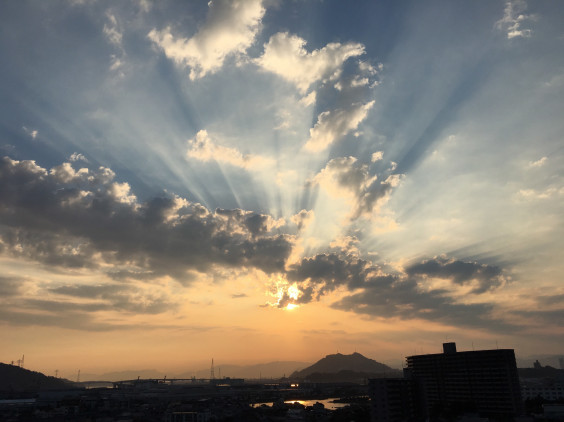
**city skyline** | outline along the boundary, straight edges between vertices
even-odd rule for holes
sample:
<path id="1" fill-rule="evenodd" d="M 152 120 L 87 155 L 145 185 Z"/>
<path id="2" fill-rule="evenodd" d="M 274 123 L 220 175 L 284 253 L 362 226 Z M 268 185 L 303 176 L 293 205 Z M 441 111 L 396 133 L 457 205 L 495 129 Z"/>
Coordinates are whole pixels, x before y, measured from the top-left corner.
<path id="1" fill-rule="evenodd" d="M 359 353 L 397 368 L 407 354 L 438 353 L 441 343 L 454 338 L 462 349 L 515 348 L 517 356 L 563 354 L 564 146 L 564 29 L 564 5 L 549 1 L 406 2 L 376 1 L 286 1 L 282 0 L 144 1 L 59 0 L 10 2 L 0 5 L 1 28 L 0 204 L 0 321 L 3 337 L 0 360 L 7 363 L 25 354 L 28 368 L 48 373 L 105 372 L 122 369 L 197 369 L 215 360 L 232 364 L 290 361 L 314 362 L 329 353 Z"/>

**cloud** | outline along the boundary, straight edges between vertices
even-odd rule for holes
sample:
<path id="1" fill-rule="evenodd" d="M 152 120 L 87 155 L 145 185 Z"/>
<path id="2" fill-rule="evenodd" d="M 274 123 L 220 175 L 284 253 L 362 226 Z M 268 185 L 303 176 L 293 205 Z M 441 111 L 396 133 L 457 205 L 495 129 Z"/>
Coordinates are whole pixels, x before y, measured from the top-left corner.
<path id="1" fill-rule="evenodd" d="M 548 159 L 546 156 L 544 156 L 538 160 L 529 162 L 528 165 L 529 168 L 537 168 L 541 167 L 545 165 Z"/>
<path id="2" fill-rule="evenodd" d="M 36 139 L 38 135 L 38 131 L 34 129 L 26 128 L 28 127 L 24 126 L 22 128 L 24 132 L 28 135 L 34 140 Z"/>
<path id="3" fill-rule="evenodd" d="M 299 231 L 301 231 L 308 227 L 314 219 L 315 215 L 313 210 L 301 210 L 300 212 L 291 217 L 291 221 L 296 225 Z"/>
<path id="4" fill-rule="evenodd" d="M 558 305 L 564 303 L 564 294 L 553 294 L 555 295 L 545 296 L 538 296 L 536 299 L 540 306 L 545 307 L 545 306 Z"/>
<path id="5" fill-rule="evenodd" d="M 131 313 L 140 314 L 157 314 L 176 309 L 177 304 L 172 302 L 165 294 L 155 294 L 155 285 L 144 289 L 128 284 L 103 284 L 101 285 L 65 285 L 58 287 L 49 289 L 50 293 L 66 296 L 73 298 L 96 300 L 96 302 L 78 302 L 46 301 L 43 308 L 52 306 L 54 310 L 59 310 L 65 306 L 75 306 L 79 309 L 83 309 L 90 305 L 95 310 L 114 310 Z"/>
<path id="6" fill-rule="evenodd" d="M 440 256 L 417 263 L 410 266 L 405 269 L 406 274 L 411 277 L 436 278 L 447 279 L 459 285 L 477 283 L 471 293 L 480 293 L 497 288 L 503 285 L 507 282 L 507 278 L 502 274 L 501 268 L 475 262 L 466 262 L 445 257 L 446 256 Z"/>
<path id="7" fill-rule="evenodd" d="M 398 185 L 401 179 L 401 175 L 397 174 L 387 175 L 384 181 L 379 181 L 377 175 L 372 175 L 367 164 L 360 163 L 355 157 L 341 157 L 330 160 L 325 167 L 313 178 L 312 183 L 320 186 L 326 190 L 329 194 L 335 197 L 345 197 L 350 199 L 352 209 L 350 218 L 355 219 L 361 216 L 370 217 L 373 212 L 381 205 L 386 202 L 392 189 Z"/>
<path id="8" fill-rule="evenodd" d="M 414 265 L 402 272 L 388 273 L 379 266 L 350 254 L 326 253 L 303 259 L 289 268 L 287 274 L 289 280 L 295 282 L 302 293 L 294 300 L 287 296 L 283 302 L 284 306 L 290 303 L 302 304 L 317 300 L 323 296 L 335 291 L 344 289 L 348 294 L 333 303 L 332 308 L 383 318 L 420 319 L 470 327 L 478 327 L 496 330 L 515 330 L 514 326 L 494 317 L 494 306 L 486 302 L 463 303 L 447 290 L 439 288 L 422 288 L 417 277 L 428 276 L 443 277 L 455 287 L 466 282 L 473 277 L 478 278 L 488 288 L 474 290 L 473 294 L 477 297 L 487 289 L 501 288 L 502 271 L 498 268 L 476 263 L 445 258 L 426 260 Z M 438 261 L 438 267 L 429 264 Z"/>
<path id="9" fill-rule="evenodd" d="M 341 73 L 343 64 L 347 59 L 364 54 L 364 45 L 357 43 L 331 43 L 320 49 L 309 52 L 305 49 L 306 41 L 296 35 L 291 35 L 287 33 L 277 33 L 271 37 L 269 41 L 264 47 L 264 54 L 255 62 L 264 69 L 277 75 L 294 84 L 302 94 L 306 93 L 311 85 L 319 81 L 337 78 Z"/>
<path id="10" fill-rule="evenodd" d="M 74 152 L 74 154 L 73 152 L 69 158 L 69 161 L 73 162 L 80 161 L 87 163 L 89 162 L 87 158 L 82 154 L 80 153 Z"/>
<path id="11" fill-rule="evenodd" d="M 149 286 L 141 287 L 126 283 L 118 284 L 88 285 L 64 285 L 51 288 L 49 283 L 36 284 L 30 289 L 36 293 L 30 293 L 29 287 L 24 291 L 21 287 L 26 280 L 22 278 L 12 278 L 0 277 L 0 320 L 19 325 L 57 326 L 67 328 L 91 331 L 104 331 L 127 328 L 134 328 L 136 326 L 117 324 L 113 321 L 104 321 L 104 313 L 111 311 L 123 314 L 139 314 L 153 315 L 176 309 L 178 305 L 170 300 L 168 296 L 160 286 Z"/>
<path id="12" fill-rule="evenodd" d="M 114 14 L 107 12 L 106 15 L 108 22 L 103 28 L 103 32 L 106 37 L 110 43 L 117 47 L 121 48 L 122 44 L 123 34 L 119 31 L 118 27 L 118 23 L 116 18 Z"/>
<path id="13" fill-rule="evenodd" d="M 116 71 L 124 67 L 126 55 L 123 45 L 123 32 L 115 15 L 109 11 L 106 12 L 107 23 L 104 24 L 103 33 L 107 40 L 117 51 L 117 53 L 110 56 L 111 60 L 110 69 L 112 71 Z"/>
<path id="14" fill-rule="evenodd" d="M 25 280 L 20 277 L 0 276 L 0 298 L 3 298 L 17 295 L 20 291 L 21 286 Z"/>
<path id="15" fill-rule="evenodd" d="M 218 208 L 215 212 L 217 216 L 225 218 L 225 223 L 228 229 L 233 232 L 241 231 L 250 233 L 254 237 L 266 234 L 283 226 L 285 222 L 283 218 L 276 220 L 271 217 L 272 216 L 259 214 L 249 211 L 244 211 L 239 209 L 227 210 Z"/>
<path id="16" fill-rule="evenodd" d="M 517 38 L 526 38 L 532 36 L 532 30 L 527 28 L 523 28 L 523 24 L 527 21 L 532 19 L 535 17 L 523 13 L 528 6 L 524 0 L 509 0 L 505 2 L 504 16 L 496 22 L 495 26 L 500 30 L 506 33 L 508 39 Z"/>
<path id="17" fill-rule="evenodd" d="M 243 154 L 236 149 L 219 145 L 213 141 L 206 130 L 201 130 L 197 133 L 195 138 L 188 141 L 189 148 L 187 152 L 187 157 L 194 158 L 206 162 L 214 160 L 218 162 L 222 162 L 246 169 L 252 169 L 272 164 L 272 159 L 267 158 L 251 154 Z"/>
<path id="18" fill-rule="evenodd" d="M 527 189 L 520 189 L 517 194 L 519 199 L 528 200 L 545 200 L 553 198 L 560 195 L 564 195 L 564 187 L 549 187 L 543 190 Z"/>
<path id="19" fill-rule="evenodd" d="M 143 280 L 167 275 L 184 283 L 189 283 L 189 271 L 208 272 L 215 266 L 256 268 L 267 273 L 282 271 L 293 244 L 293 237 L 273 232 L 284 222 L 264 215 L 238 210 L 219 210 L 211 212 L 201 205 L 176 197 L 159 197 L 140 203 L 131 192 L 128 184 L 114 182 L 112 170 L 101 167 L 97 172 L 76 171 L 67 163 L 47 171 L 32 161 L 15 161 L 5 156 L 0 162 L 0 214 L 0 236 L 5 254 L 22 257 L 51 266 L 79 268 L 97 268 L 117 277 L 128 277 Z"/>
<path id="20" fill-rule="evenodd" d="M 30 309 L 31 303 L 27 302 L 28 307 L 25 310 L 15 309 L 7 307 L 0 308 L 0 321 L 5 321 L 12 325 L 27 326 L 53 327 L 85 331 L 94 332 L 105 332 L 119 330 L 136 330 L 142 328 L 143 330 L 165 328 L 173 328 L 169 325 L 165 326 L 157 324 L 121 323 L 96 318 L 94 313 L 84 312 L 84 308 L 76 307 L 72 307 L 76 309 L 57 310 L 56 305 L 53 312 Z M 180 327 L 172 327 L 177 329 Z"/>
<path id="21" fill-rule="evenodd" d="M 371 157 L 371 162 L 375 162 L 379 161 L 383 159 L 383 151 L 378 151 L 374 153 L 373 153 Z"/>
<path id="22" fill-rule="evenodd" d="M 304 149 L 311 152 L 319 152 L 324 150 L 332 144 L 342 138 L 350 132 L 358 128 L 359 124 L 365 119 L 369 111 L 373 106 L 375 102 L 371 101 L 365 104 L 359 103 L 352 104 L 349 108 L 332 110 L 323 112 L 318 116 L 318 119 L 314 127 L 310 129 L 310 137 L 304 146 Z"/>
<path id="23" fill-rule="evenodd" d="M 336 239 L 330 243 L 330 247 L 338 249 L 341 253 L 352 256 L 359 257 L 360 255 L 360 251 L 359 247 L 358 247 L 360 243 L 359 239 L 355 236 L 346 235 L 344 236 L 340 236 Z"/>
<path id="24" fill-rule="evenodd" d="M 176 63 L 190 68 L 190 79 L 194 80 L 203 77 L 207 74 L 216 72 L 222 65 L 227 56 L 237 54 L 242 54 L 252 45 L 259 30 L 260 23 L 265 11 L 261 0 L 213 0 L 208 3 L 209 11 L 205 22 L 194 36 L 188 39 L 173 35 L 170 26 L 161 31 L 151 30 L 148 35 L 149 39 L 163 50 L 167 57 L 173 59 Z"/>

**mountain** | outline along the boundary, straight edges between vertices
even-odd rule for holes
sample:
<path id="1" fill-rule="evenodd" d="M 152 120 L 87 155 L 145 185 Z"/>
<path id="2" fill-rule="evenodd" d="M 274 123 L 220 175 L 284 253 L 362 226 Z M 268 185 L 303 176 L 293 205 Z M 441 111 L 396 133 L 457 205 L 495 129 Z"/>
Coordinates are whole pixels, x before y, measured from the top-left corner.
<path id="1" fill-rule="evenodd" d="M 216 364 L 214 370 L 214 374 L 216 378 L 225 377 L 250 379 L 267 378 L 279 378 L 287 376 L 293 372 L 309 365 L 310 363 L 295 361 L 277 361 L 260 364 L 250 365 L 224 365 Z M 210 378 L 210 368 L 206 368 L 191 372 L 185 372 L 179 375 L 178 378 L 189 378 L 193 376 L 197 378 Z"/>
<path id="2" fill-rule="evenodd" d="M 340 373 L 348 379 L 357 376 L 361 378 L 365 378 L 385 375 L 390 376 L 398 376 L 400 371 L 395 370 L 386 365 L 364 356 L 356 352 L 350 355 L 344 355 L 339 353 L 326 356 L 314 364 L 300 371 L 293 372 L 290 378 L 295 379 L 300 379 L 313 378 L 317 380 L 324 377 L 319 374 L 338 374 Z M 335 380 L 340 377 L 331 376 L 330 379 Z"/>
<path id="3" fill-rule="evenodd" d="M 0 363 L 0 392 L 31 392 L 53 390 L 59 390 L 77 388 L 75 384 L 68 380 L 45 375 L 41 373 L 28 370 L 17 366 Z"/>

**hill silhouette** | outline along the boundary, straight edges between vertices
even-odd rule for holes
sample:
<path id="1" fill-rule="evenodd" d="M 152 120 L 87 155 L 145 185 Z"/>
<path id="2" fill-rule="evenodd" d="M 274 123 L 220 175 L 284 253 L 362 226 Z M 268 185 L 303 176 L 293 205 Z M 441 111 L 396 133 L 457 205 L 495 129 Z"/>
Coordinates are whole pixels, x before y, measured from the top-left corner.
<path id="1" fill-rule="evenodd" d="M 41 373 L 28 370 L 17 366 L 0 363 L 0 392 L 32 392 L 78 388 L 76 384 L 68 380 L 45 375 Z"/>
<path id="2" fill-rule="evenodd" d="M 305 379 L 313 381 L 351 381 L 359 379 L 364 379 L 372 377 L 392 376 L 401 376 L 400 371 L 393 369 L 386 365 L 355 352 L 350 355 L 344 355 L 339 353 L 328 355 L 312 365 L 302 370 L 293 372 L 290 378 L 295 379 Z"/>

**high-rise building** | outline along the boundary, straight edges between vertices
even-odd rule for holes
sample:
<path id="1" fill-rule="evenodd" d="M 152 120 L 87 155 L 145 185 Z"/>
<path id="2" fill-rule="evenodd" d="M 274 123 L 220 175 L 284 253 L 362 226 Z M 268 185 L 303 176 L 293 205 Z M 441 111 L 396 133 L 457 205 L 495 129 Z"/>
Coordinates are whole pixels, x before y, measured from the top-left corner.
<path id="1" fill-rule="evenodd" d="M 522 402 L 514 349 L 504 349 L 457 352 L 455 343 L 444 343 L 443 348 L 443 353 L 411 356 L 407 357 L 407 364 L 406 375 L 416 380 L 421 384 L 428 414 L 432 417 L 445 412 L 476 412 L 483 416 L 504 417 L 509 417 L 522 414 Z"/>
<path id="2" fill-rule="evenodd" d="M 369 392 L 371 407 L 372 422 L 421 422 L 425 421 L 426 415 L 418 383 L 412 379 L 398 378 L 378 378 L 369 380 Z"/>

